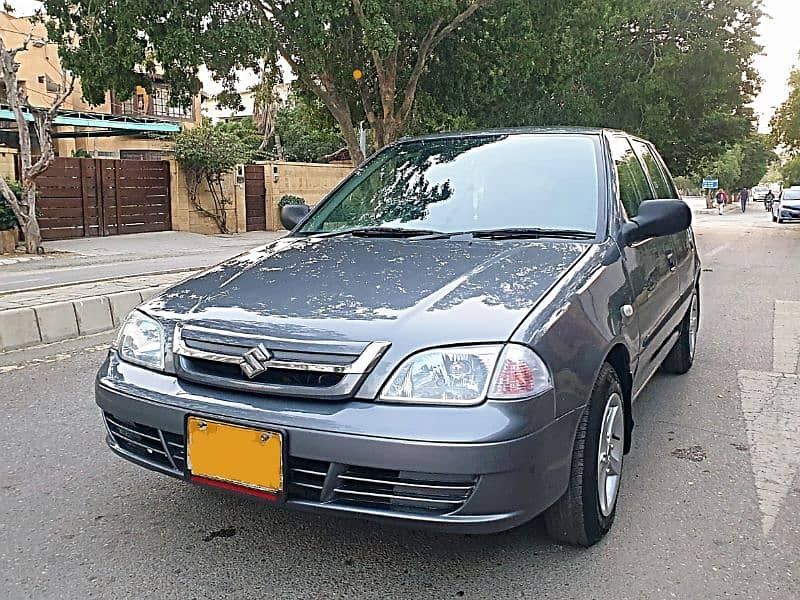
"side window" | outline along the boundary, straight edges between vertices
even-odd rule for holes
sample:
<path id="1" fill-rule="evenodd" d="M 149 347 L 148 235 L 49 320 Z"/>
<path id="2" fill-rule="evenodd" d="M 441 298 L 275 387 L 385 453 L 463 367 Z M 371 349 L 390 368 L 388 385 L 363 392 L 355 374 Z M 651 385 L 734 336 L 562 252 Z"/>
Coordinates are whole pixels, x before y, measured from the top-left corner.
<path id="1" fill-rule="evenodd" d="M 658 164 L 667 182 L 670 193 L 666 198 L 676 199 L 680 199 L 678 192 L 668 168 L 662 158 L 652 145 L 649 145 L 652 155 Z"/>
<path id="2" fill-rule="evenodd" d="M 637 215 L 640 204 L 644 201 L 653 199 L 653 195 L 644 171 L 628 140 L 619 136 L 612 136 L 609 138 L 612 156 L 615 162 L 618 176 L 620 197 L 628 217 L 632 218 Z"/>
<path id="3" fill-rule="evenodd" d="M 648 145 L 638 140 L 633 140 L 633 144 L 635 148 L 645 165 L 656 193 L 656 197 L 660 199 L 667 199 L 675 197 L 674 191 Z"/>

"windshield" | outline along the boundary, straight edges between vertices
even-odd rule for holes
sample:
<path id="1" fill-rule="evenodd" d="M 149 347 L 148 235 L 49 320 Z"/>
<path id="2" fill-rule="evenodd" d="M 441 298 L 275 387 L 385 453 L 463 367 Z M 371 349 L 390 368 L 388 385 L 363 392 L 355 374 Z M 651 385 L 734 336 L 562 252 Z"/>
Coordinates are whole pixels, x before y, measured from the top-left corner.
<path id="1" fill-rule="evenodd" d="M 800 190 L 788 190 L 783 192 L 783 200 L 791 201 L 800 200 Z"/>
<path id="2" fill-rule="evenodd" d="M 370 161 L 315 212 L 298 232 L 304 234 L 381 227 L 450 233 L 515 228 L 596 232 L 598 219 L 599 191 L 598 163 L 599 143 L 597 136 L 570 134 L 514 134 L 415 141 L 392 146 Z"/>

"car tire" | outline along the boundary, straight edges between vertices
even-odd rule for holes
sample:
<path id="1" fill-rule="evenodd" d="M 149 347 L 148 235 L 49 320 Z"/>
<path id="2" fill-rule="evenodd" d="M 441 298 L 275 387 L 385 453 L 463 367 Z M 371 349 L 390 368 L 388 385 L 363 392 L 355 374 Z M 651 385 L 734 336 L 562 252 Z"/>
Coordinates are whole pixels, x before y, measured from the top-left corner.
<path id="1" fill-rule="evenodd" d="M 694 360 L 699 322 L 699 294 L 697 288 L 693 293 L 689 309 L 681 323 L 679 336 L 672 349 L 662 363 L 662 370 L 667 373 L 674 374 L 684 374 L 690 370 Z"/>
<path id="2" fill-rule="evenodd" d="M 615 517 L 621 479 L 625 441 L 625 415 L 623 391 L 617 373 L 609 363 L 603 363 L 589 401 L 578 424 L 573 450 L 569 483 L 565 494 L 543 514 L 547 532 L 555 541 L 576 546 L 588 547 L 599 541 L 610 530 Z M 612 484 L 614 488 L 611 500 L 606 496 L 605 501 L 601 500 L 601 486 L 608 490 L 608 482 L 614 478 Z M 601 485 L 602 472 L 600 467 L 604 464 L 614 467 L 615 474 L 605 473 L 606 486 Z M 601 460 L 605 451 L 611 460 Z M 616 411 L 610 416 L 609 410 Z"/>

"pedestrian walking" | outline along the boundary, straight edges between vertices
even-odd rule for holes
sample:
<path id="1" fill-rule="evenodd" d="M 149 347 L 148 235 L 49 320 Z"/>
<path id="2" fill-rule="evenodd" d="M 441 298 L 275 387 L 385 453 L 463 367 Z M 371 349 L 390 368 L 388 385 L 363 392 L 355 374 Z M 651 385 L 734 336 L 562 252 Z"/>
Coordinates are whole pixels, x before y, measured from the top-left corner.
<path id="1" fill-rule="evenodd" d="M 746 212 L 747 203 L 749 199 L 749 190 L 746 188 L 742 188 L 739 194 L 739 198 L 741 205 L 741 212 L 744 213 Z"/>
<path id="2" fill-rule="evenodd" d="M 724 214 L 724 205 L 727 199 L 727 195 L 723 189 L 719 189 L 716 194 L 715 198 L 718 208 L 719 214 L 722 215 Z"/>

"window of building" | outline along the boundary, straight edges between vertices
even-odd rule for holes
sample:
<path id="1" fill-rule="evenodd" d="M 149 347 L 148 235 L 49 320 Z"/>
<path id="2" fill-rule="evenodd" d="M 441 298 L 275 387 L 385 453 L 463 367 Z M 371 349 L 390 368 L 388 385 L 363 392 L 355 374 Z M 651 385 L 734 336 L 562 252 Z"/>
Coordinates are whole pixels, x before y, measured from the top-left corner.
<path id="1" fill-rule="evenodd" d="M 152 114 L 156 116 L 172 118 L 188 119 L 192 119 L 192 107 L 170 106 L 170 94 L 168 89 L 164 87 L 155 87 L 152 92 L 151 98 L 152 104 Z"/>

